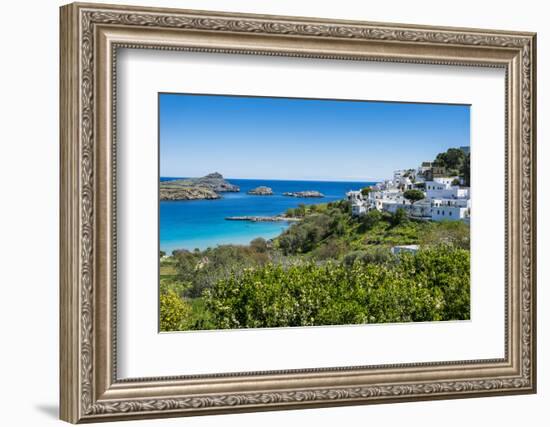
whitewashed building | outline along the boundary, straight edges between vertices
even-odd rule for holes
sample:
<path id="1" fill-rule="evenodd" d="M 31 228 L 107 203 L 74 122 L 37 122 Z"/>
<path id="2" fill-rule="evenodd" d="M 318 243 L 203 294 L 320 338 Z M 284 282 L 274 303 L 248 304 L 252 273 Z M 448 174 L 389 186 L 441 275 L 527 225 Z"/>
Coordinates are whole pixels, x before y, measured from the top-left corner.
<path id="1" fill-rule="evenodd" d="M 432 206 L 431 211 L 432 220 L 436 221 L 455 220 L 460 220 L 469 221 L 471 208 L 470 199 L 463 198 L 461 199 L 432 199 Z"/>
<path id="2" fill-rule="evenodd" d="M 461 207 L 455 206 L 444 206 L 442 207 L 432 207 L 431 218 L 434 221 L 447 221 L 451 220 L 455 221 L 462 220 L 469 220 L 470 214 L 470 208 Z"/>
<path id="3" fill-rule="evenodd" d="M 406 201 L 402 202 L 383 202 L 383 210 L 391 213 L 395 213 L 398 209 L 402 209 L 406 211 L 409 217 L 416 219 L 428 220 L 432 219 L 432 209 L 431 204 L 429 200 L 423 200 L 412 204 Z"/>
<path id="4" fill-rule="evenodd" d="M 365 215 L 369 210 L 375 209 L 395 214 L 399 208 L 405 210 L 409 217 L 416 219 L 439 221 L 452 220 L 461 220 L 469 223 L 471 209 L 470 202 L 470 188 L 454 184 L 460 179 L 456 176 L 446 177 L 436 177 L 429 181 L 425 181 L 421 174 L 432 164 L 425 162 L 416 170 L 395 170 L 392 179 L 385 180 L 372 187 L 372 191 L 365 196 L 359 191 L 351 191 L 347 193 L 347 199 L 351 204 L 353 216 Z M 424 184 L 425 198 L 412 204 L 403 196 L 406 190 L 414 188 L 417 179 Z"/>
<path id="5" fill-rule="evenodd" d="M 452 183 L 458 178 L 454 177 L 450 177 L 446 178 L 436 178 L 432 181 L 425 181 L 425 188 L 427 197 L 431 199 L 445 199 L 447 198 L 452 199 L 456 199 L 469 198 L 469 188 L 465 187 L 461 187 L 457 185 L 452 185 Z"/>
<path id="6" fill-rule="evenodd" d="M 354 216 L 360 216 L 366 214 L 368 210 L 367 205 L 361 192 L 362 191 L 350 191 L 346 193 L 347 199 L 351 204 L 352 214 Z"/>

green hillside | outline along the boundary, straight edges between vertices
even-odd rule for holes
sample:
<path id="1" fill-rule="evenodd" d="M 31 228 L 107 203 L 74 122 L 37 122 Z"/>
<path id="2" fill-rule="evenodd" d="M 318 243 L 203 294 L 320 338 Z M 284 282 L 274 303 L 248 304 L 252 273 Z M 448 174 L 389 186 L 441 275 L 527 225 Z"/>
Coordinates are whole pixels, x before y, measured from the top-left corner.
<path id="1" fill-rule="evenodd" d="M 470 272 L 469 265 L 469 226 L 462 222 L 431 222 L 410 220 L 402 210 L 394 214 L 372 211 L 360 218 L 352 217 L 347 201 L 301 206 L 286 213 L 288 217 L 301 217 L 301 221 L 294 223 L 272 242 L 257 238 L 248 246 L 224 245 L 202 251 L 178 251 L 161 261 L 161 330 L 210 329 L 396 322 L 469 319 Z M 415 254 L 392 255 L 391 249 L 394 245 L 419 245 L 420 250 Z"/>

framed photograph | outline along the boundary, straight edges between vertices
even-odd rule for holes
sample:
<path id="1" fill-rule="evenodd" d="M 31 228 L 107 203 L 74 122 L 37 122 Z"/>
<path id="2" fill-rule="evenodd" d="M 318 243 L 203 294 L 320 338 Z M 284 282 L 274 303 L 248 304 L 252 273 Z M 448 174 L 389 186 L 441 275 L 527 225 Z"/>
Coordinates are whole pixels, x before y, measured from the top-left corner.
<path id="1" fill-rule="evenodd" d="M 61 419 L 74 423 L 115 420 L 529 393 L 536 392 L 536 327 L 535 34 L 528 33 L 88 4 L 73 4 L 61 7 L 61 349 L 60 353 Z"/>

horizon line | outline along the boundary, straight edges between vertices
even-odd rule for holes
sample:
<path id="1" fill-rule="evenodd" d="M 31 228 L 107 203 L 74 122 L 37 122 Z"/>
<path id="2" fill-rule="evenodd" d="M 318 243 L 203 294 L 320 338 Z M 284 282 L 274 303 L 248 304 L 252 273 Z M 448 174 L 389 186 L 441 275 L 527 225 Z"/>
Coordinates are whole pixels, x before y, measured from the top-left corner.
<path id="1" fill-rule="evenodd" d="M 318 182 L 339 182 L 362 183 L 368 183 L 373 182 L 377 183 L 383 181 L 383 179 L 324 179 L 300 179 L 296 178 L 292 179 L 268 178 L 248 178 L 230 177 L 226 177 L 222 173 L 223 180 L 254 180 L 277 181 L 281 181 L 285 182 L 290 181 Z M 163 176 L 159 175 L 159 178 L 187 179 L 203 178 L 207 175 L 199 176 Z"/>

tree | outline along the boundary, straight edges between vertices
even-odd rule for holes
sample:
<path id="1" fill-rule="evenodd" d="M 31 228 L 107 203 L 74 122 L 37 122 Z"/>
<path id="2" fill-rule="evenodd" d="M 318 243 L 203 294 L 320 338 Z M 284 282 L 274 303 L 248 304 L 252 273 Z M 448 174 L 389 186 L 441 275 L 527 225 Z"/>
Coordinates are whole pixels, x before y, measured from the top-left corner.
<path id="1" fill-rule="evenodd" d="M 253 239 L 250 243 L 250 247 L 255 251 L 259 253 L 266 253 L 268 249 L 268 247 L 267 243 L 265 239 L 261 237 L 260 237 Z"/>
<path id="2" fill-rule="evenodd" d="M 365 187 L 361 189 L 361 194 L 366 197 L 373 191 L 372 188 L 373 187 Z"/>
<path id="3" fill-rule="evenodd" d="M 470 185 L 470 155 L 469 152 L 466 156 L 464 161 L 460 170 L 460 174 L 461 176 L 464 180 L 464 185 L 469 187 Z"/>
<path id="4" fill-rule="evenodd" d="M 160 253 L 160 258 L 162 258 L 166 256 L 166 252 L 161 250 Z"/>
<path id="5" fill-rule="evenodd" d="M 416 202 L 425 198 L 425 194 L 421 191 L 417 189 L 413 189 L 405 191 L 403 196 L 413 204 Z"/>
<path id="6" fill-rule="evenodd" d="M 361 222 L 360 231 L 362 232 L 370 230 L 378 223 L 382 220 L 383 216 L 381 212 L 376 209 L 371 209 L 364 215 L 360 217 L 359 221 Z"/>
<path id="7" fill-rule="evenodd" d="M 457 178 L 455 178 L 451 183 L 452 186 L 459 186 L 460 184 L 460 180 Z"/>
<path id="8" fill-rule="evenodd" d="M 395 213 L 392 214 L 391 217 L 390 221 L 393 226 L 397 226 L 402 224 L 406 222 L 408 220 L 408 216 L 406 211 L 402 208 L 398 208 Z"/>
<path id="9" fill-rule="evenodd" d="M 459 170 L 461 169 L 466 158 L 466 154 L 462 150 L 455 148 L 449 148 L 446 152 L 437 154 L 434 164 L 436 166 L 444 167 L 451 170 Z"/>

